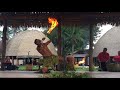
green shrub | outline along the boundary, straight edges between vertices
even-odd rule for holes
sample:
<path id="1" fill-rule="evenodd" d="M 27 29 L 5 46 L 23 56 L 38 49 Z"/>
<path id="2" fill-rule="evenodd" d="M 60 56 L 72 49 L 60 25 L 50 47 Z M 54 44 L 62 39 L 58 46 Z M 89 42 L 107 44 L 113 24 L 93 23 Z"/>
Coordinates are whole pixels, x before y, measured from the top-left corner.
<path id="1" fill-rule="evenodd" d="M 54 78 L 93 78 L 87 73 L 82 73 L 68 72 L 55 72 L 50 74 L 52 75 L 49 77 Z"/>
<path id="2" fill-rule="evenodd" d="M 20 65 L 18 68 L 18 70 L 23 71 L 27 70 L 26 69 L 26 66 L 24 65 Z"/>
<path id="3" fill-rule="evenodd" d="M 35 71 L 39 69 L 39 66 L 37 65 L 33 65 L 32 70 Z"/>
<path id="4" fill-rule="evenodd" d="M 75 71 L 89 71 L 89 66 L 78 66 L 80 67 L 75 67 Z M 93 71 L 98 71 L 99 67 L 98 66 L 94 66 L 93 69 Z"/>
<path id="5" fill-rule="evenodd" d="M 18 70 L 22 71 L 26 71 L 26 65 L 20 65 L 18 68 Z M 37 65 L 33 65 L 32 68 L 33 71 L 35 71 L 39 69 L 39 66 Z"/>

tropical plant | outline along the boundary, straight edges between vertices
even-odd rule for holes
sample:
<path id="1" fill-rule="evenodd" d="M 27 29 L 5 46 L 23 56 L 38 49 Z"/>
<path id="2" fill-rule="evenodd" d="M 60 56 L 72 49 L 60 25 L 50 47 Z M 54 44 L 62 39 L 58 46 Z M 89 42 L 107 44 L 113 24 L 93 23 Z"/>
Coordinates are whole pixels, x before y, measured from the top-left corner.
<path id="1" fill-rule="evenodd" d="M 8 40 L 14 36 L 19 32 L 27 30 L 27 27 L 21 27 L 15 28 L 11 27 L 7 27 L 7 40 Z M 2 41 L 3 32 L 4 31 L 0 31 L 0 38 Z"/>
<path id="2" fill-rule="evenodd" d="M 7 38 L 9 39 L 16 35 L 18 33 L 22 31 L 23 31 L 27 30 L 27 27 L 20 27 L 16 28 L 8 27 L 7 30 L 8 28 L 7 33 Z"/>
<path id="3" fill-rule="evenodd" d="M 69 72 L 52 72 L 50 76 L 50 78 L 92 78 L 92 76 L 88 73 L 83 73 Z"/>
<path id="4" fill-rule="evenodd" d="M 68 27 L 62 26 L 62 40 L 63 52 L 61 52 L 65 55 L 71 53 L 75 52 L 73 51 L 84 50 L 85 48 L 89 43 L 89 27 L 87 26 L 81 27 L 83 26 L 79 27 L 81 26 L 74 26 Z M 56 30 L 53 30 L 51 34 L 47 34 L 47 30 L 44 31 L 45 34 L 52 40 L 53 44 L 57 47 L 57 41 L 58 37 L 57 34 L 58 36 L 57 28 L 54 29 Z M 99 33 L 100 33 L 99 28 L 95 26 L 94 25 L 93 36 L 94 34 L 93 39 L 96 40 L 98 32 Z"/>

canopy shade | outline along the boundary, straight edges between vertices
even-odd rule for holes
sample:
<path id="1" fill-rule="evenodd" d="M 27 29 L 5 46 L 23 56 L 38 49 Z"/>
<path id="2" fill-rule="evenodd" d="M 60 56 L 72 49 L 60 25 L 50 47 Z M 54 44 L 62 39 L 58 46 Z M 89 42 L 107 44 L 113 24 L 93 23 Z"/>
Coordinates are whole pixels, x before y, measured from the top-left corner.
<path id="1" fill-rule="evenodd" d="M 15 27 L 24 26 L 28 27 L 35 26 L 39 27 L 43 26 L 47 26 L 49 25 L 48 21 L 48 17 L 53 17 L 59 19 L 60 17 L 61 21 L 61 25 L 83 25 L 81 24 L 86 25 L 88 25 L 92 23 L 93 24 L 106 24 L 106 23 L 119 25 L 120 23 L 120 12 L 1 12 L 0 15 L 0 25 L 4 25 L 4 21 L 6 18 L 7 22 L 7 26 Z"/>

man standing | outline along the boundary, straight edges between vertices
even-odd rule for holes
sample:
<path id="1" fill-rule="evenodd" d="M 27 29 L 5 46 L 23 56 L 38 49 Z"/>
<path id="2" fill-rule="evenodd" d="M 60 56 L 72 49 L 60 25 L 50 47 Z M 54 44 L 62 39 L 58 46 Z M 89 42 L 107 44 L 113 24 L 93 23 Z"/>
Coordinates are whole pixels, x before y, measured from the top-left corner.
<path id="1" fill-rule="evenodd" d="M 106 62 L 107 64 L 107 62 L 110 58 L 109 53 L 107 53 L 107 48 L 104 48 L 102 53 L 101 51 L 98 56 L 98 59 L 100 63 L 100 67 L 103 71 L 107 71 Z"/>

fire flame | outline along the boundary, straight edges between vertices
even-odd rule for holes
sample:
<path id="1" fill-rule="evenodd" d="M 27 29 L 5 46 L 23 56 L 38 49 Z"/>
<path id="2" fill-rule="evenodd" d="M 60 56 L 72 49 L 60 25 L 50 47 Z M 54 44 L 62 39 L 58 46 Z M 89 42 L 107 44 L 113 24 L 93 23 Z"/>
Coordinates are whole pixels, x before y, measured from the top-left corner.
<path id="1" fill-rule="evenodd" d="M 82 59 L 82 60 L 77 63 L 79 64 L 84 64 L 85 62 L 85 58 Z"/>
<path id="2" fill-rule="evenodd" d="M 50 18 L 49 16 L 48 21 L 51 25 L 51 26 L 48 31 L 47 33 L 50 34 L 55 27 L 58 26 L 58 23 L 57 19 L 53 18 Z"/>

